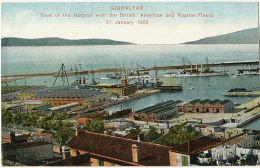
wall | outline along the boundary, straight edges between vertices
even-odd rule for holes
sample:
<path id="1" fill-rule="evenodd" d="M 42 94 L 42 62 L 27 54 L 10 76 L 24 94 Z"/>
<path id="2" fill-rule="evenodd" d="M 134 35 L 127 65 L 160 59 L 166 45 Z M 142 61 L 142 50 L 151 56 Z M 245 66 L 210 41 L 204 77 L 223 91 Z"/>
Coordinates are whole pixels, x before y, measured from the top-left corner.
<path id="1" fill-rule="evenodd" d="M 8 155 L 15 155 L 16 157 L 17 162 L 21 162 L 22 163 L 28 161 L 32 161 L 48 159 L 55 157 L 53 155 L 53 149 L 52 144 L 46 144 L 48 145 L 37 146 L 25 148 L 13 150 L 5 151 L 3 153 L 3 157 L 5 157 Z"/>
<path id="2" fill-rule="evenodd" d="M 190 156 L 188 155 L 181 154 L 169 151 L 170 162 L 170 166 L 189 166 L 190 164 Z M 187 163 L 189 164 L 185 165 L 183 163 L 183 160 L 184 162 L 183 158 L 186 158 L 187 160 L 186 164 Z"/>

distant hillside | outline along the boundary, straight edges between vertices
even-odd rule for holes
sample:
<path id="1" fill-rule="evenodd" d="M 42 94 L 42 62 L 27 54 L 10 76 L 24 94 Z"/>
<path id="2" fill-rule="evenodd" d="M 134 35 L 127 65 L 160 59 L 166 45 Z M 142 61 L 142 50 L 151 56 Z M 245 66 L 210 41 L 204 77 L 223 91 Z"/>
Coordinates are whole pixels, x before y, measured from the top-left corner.
<path id="1" fill-rule="evenodd" d="M 247 29 L 240 31 L 239 31 L 232 33 L 221 35 L 210 37 L 205 38 L 195 41 L 187 42 L 183 44 L 258 44 L 259 42 L 259 38 L 258 40 L 259 34 L 259 29 L 257 28 L 253 28 L 251 29 Z"/>
<path id="2" fill-rule="evenodd" d="M 111 39 L 88 39 L 70 40 L 58 38 L 46 38 L 32 39 L 14 38 L 4 38 L 2 39 L 1 40 L 1 45 L 4 46 L 66 46 L 85 45 L 130 45 L 134 43 L 110 40 Z"/>

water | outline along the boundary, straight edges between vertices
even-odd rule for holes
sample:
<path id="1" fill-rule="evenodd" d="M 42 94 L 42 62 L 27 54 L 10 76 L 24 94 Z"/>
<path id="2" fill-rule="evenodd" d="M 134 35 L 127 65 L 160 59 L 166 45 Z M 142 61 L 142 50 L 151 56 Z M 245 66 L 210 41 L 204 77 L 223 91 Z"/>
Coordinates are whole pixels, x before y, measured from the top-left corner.
<path id="1" fill-rule="evenodd" d="M 136 66 L 136 64 L 146 67 L 154 67 L 155 63 L 159 66 L 182 65 L 182 58 L 186 57 L 186 64 L 193 64 L 206 63 L 205 57 L 208 57 L 209 63 L 219 63 L 223 61 L 234 61 L 255 60 L 259 60 L 259 48 L 257 44 L 249 45 L 199 45 L 138 45 L 92 46 L 52 46 L 30 47 L 2 47 L 2 75 L 10 75 L 40 73 L 46 73 L 57 72 L 63 62 L 68 70 L 76 65 L 81 64 L 81 70 L 90 70 L 93 63 L 93 69 L 116 68 L 125 66 L 126 67 Z"/>
<path id="2" fill-rule="evenodd" d="M 78 69 L 85 70 L 91 70 L 91 63 L 94 69 L 129 67 L 140 65 L 144 67 L 155 67 L 155 61 L 157 66 L 161 66 L 182 65 L 182 58 L 186 57 L 186 64 L 195 64 L 206 63 L 206 56 L 210 63 L 218 63 L 228 61 L 240 61 L 259 60 L 259 45 L 235 45 L 230 45 L 128 45 L 106 46 L 55 46 L 33 47 L 2 47 L 2 75 L 10 75 L 25 74 L 58 72 L 62 63 L 64 63 L 68 72 L 76 65 Z M 198 77 L 174 78 L 160 78 L 165 83 L 183 83 L 183 91 L 172 93 L 160 93 L 121 104 L 125 108 L 133 108 L 136 110 L 164 101 L 172 99 L 175 100 L 180 100 L 207 99 L 219 99 L 223 100 L 227 98 L 239 104 L 252 100 L 252 97 L 225 97 L 221 94 L 232 88 L 239 87 L 244 87 L 250 90 L 259 90 L 259 75 L 254 75 L 232 76 Z M 46 76 L 42 77 L 35 77 L 8 83 L 10 85 L 41 85 L 52 86 L 55 79 L 53 76 Z M 227 67 L 215 67 L 211 69 L 218 70 L 226 70 L 233 74 L 237 73 L 237 68 L 249 68 L 249 66 L 231 66 Z M 95 78 L 102 83 L 119 83 L 119 80 L 98 80 L 106 74 L 95 74 Z M 166 72 L 177 72 L 181 70 L 169 70 L 165 71 L 159 71 L 159 77 Z M 76 80 L 77 76 L 68 76 L 69 84 Z M 86 83 L 90 83 L 92 76 L 84 75 L 80 75 L 81 77 L 85 76 L 88 79 Z M 121 108 L 120 104 L 107 109 Z M 61 80 L 58 79 L 56 85 L 61 85 Z M 251 66 L 251 68 L 256 68 L 256 66 Z M 153 71 L 149 73 L 153 76 Z"/>
<path id="3" fill-rule="evenodd" d="M 243 128 L 249 129 L 260 130 L 260 118 L 257 119 L 250 123 L 242 127 Z"/>

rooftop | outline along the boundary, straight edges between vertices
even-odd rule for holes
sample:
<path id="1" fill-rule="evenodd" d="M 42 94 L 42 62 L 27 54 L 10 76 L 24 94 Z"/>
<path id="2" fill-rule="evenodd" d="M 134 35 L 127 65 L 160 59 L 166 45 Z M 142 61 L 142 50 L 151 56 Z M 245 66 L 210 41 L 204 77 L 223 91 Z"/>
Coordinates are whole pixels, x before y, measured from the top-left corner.
<path id="1" fill-rule="evenodd" d="M 179 145 L 177 145 L 171 148 L 171 151 L 177 153 L 185 154 L 188 155 L 197 154 L 206 150 L 214 147 L 219 145 L 223 143 L 223 142 L 218 141 L 207 137 L 199 137 L 201 138 L 194 139 Z"/>
<path id="2" fill-rule="evenodd" d="M 201 104 L 212 104 L 210 105 L 220 104 L 224 105 L 224 104 L 232 102 L 233 101 L 227 100 L 229 99 L 224 100 L 214 99 L 216 100 L 204 99 L 206 100 L 196 99 L 194 100 L 193 100 L 187 103 L 192 104 L 198 104 L 196 103 Z"/>
<path id="3" fill-rule="evenodd" d="M 27 148 L 38 146 L 41 146 L 51 144 L 51 143 L 43 141 L 37 141 L 35 142 L 28 142 L 13 144 L 2 144 L 2 149 L 3 151 L 12 150 Z"/>
<path id="4" fill-rule="evenodd" d="M 232 139 L 226 141 L 224 144 L 227 145 L 231 145 L 239 143 L 245 140 L 246 138 L 247 140 L 247 136 L 242 135 L 244 136 L 239 136 L 234 138 L 230 138 Z"/>
<path id="5" fill-rule="evenodd" d="M 176 108 L 174 107 L 181 102 L 180 100 L 176 101 L 170 100 L 168 101 L 156 104 L 152 106 L 139 110 L 138 109 L 135 113 L 141 114 L 142 113 L 150 114 L 153 113 L 157 114 L 162 113 L 166 111 L 168 111 Z"/>
<path id="6" fill-rule="evenodd" d="M 75 149 L 81 150 L 92 153 L 112 158 L 116 160 L 120 160 L 130 162 L 132 162 L 132 144 L 137 144 L 139 147 L 139 164 L 147 166 L 170 166 L 169 155 L 169 151 L 171 147 L 164 146 L 145 142 L 137 142 L 137 141 L 124 138 L 100 134 L 89 132 L 80 132 L 78 136 L 76 136 L 70 140 L 67 144 L 70 148 Z"/>
<path id="7" fill-rule="evenodd" d="M 47 109 L 53 111 L 66 108 L 71 107 L 79 106 L 79 103 L 71 103 L 69 104 L 63 105 L 55 107 L 54 107 Z"/>
<path id="8" fill-rule="evenodd" d="M 87 89 L 81 89 L 69 86 L 65 87 L 54 87 L 42 88 L 42 89 L 26 91 L 25 93 L 33 93 L 37 94 L 33 97 L 40 98 L 69 98 L 85 98 L 94 97 L 98 95 L 103 95 L 108 93 L 100 92 L 99 90 Z"/>

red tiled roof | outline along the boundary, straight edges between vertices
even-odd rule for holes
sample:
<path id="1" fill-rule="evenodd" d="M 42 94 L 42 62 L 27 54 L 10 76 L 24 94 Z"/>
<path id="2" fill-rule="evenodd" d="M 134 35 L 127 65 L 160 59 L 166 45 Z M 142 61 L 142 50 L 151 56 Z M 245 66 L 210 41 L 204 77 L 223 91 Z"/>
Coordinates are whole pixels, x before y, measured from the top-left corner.
<path id="1" fill-rule="evenodd" d="M 136 142 L 138 141 L 123 138 L 89 132 L 80 132 L 78 136 L 74 137 L 66 144 L 71 148 L 80 150 L 105 156 L 112 158 L 129 162 L 132 162 L 132 144 L 137 144 L 139 147 L 139 160 L 138 164 L 149 166 L 169 166 L 170 164 L 169 157 L 169 153 L 170 147 L 154 144 L 143 142 Z"/>
<path id="2" fill-rule="evenodd" d="M 84 125 L 86 121 L 91 121 L 93 119 L 91 118 L 78 118 L 76 122 L 81 125 Z"/>
<path id="3" fill-rule="evenodd" d="M 51 134 L 49 133 L 41 133 L 36 135 L 38 135 L 39 136 L 43 136 Z"/>
<path id="4" fill-rule="evenodd" d="M 27 140 L 30 136 L 31 138 L 31 134 L 28 134 L 24 135 L 16 136 L 15 139 L 16 141 L 25 140 Z M 10 139 L 8 138 L 2 138 L 2 142 L 7 142 L 11 143 Z"/>
<path id="5" fill-rule="evenodd" d="M 206 125 L 195 125 L 194 127 L 206 128 Z"/>
<path id="6" fill-rule="evenodd" d="M 223 142 L 218 141 L 207 137 L 202 137 L 195 139 L 173 147 L 171 149 L 172 152 L 186 154 L 190 155 L 192 154 L 196 154 L 219 145 L 223 143 Z M 189 148 L 188 150 L 188 146 L 189 144 Z"/>
<path id="7" fill-rule="evenodd" d="M 45 145 L 51 144 L 51 143 L 43 141 L 37 141 L 35 142 L 27 142 L 23 143 L 11 144 L 2 144 L 2 150 L 13 150 L 17 149 L 26 148 Z"/>

